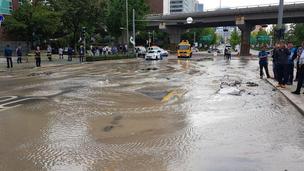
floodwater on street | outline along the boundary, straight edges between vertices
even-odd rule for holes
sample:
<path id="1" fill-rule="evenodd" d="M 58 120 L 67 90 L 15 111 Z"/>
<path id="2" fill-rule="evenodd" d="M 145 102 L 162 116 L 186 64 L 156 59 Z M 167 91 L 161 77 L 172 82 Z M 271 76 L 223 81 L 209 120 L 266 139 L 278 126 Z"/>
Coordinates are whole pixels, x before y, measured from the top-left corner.
<path id="1" fill-rule="evenodd" d="M 138 59 L 67 65 L 58 65 L 39 68 L 29 68 L 10 71 L 1 66 L 0 73 L 0 171 L 7 171 L 119 171 L 123 170 L 138 171 L 290 171 L 304 171 L 304 117 L 290 104 L 286 98 L 264 80 L 258 78 L 258 62 L 254 60 L 240 60 L 224 61 L 222 57 L 212 58 L 196 58 L 189 60 L 179 60 L 171 57 L 162 61 L 146 61 Z"/>

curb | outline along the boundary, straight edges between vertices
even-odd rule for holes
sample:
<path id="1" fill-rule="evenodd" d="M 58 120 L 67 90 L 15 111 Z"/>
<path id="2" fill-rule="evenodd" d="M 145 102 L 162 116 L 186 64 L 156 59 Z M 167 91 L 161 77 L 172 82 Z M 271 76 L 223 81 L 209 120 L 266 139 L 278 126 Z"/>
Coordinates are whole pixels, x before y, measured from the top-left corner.
<path id="1" fill-rule="evenodd" d="M 282 94 L 289 100 L 287 101 L 290 101 L 292 105 L 294 105 L 299 112 L 304 116 L 304 101 L 302 96 L 297 96 L 292 94 L 291 93 L 289 89 L 280 89 L 276 87 L 276 82 L 273 80 L 266 79 L 266 81 L 270 84 L 277 90 Z M 302 100 L 301 98 L 302 97 Z"/>

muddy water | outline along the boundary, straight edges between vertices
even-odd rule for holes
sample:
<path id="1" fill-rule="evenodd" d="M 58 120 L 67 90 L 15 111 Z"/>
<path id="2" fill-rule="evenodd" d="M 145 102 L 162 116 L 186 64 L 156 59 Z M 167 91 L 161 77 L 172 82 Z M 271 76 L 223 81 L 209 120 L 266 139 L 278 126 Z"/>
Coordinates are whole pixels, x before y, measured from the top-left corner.
<path id="1" fill-rule="evenodd" d="M 180 60 L 170 59 L 159 62 L 138 60 L 112 61 L 89 64 L 49 67 L 38 69 L 29 69 L 0 73 L 0 170 L 22 170 L 26 171 L 43 170 L 55 171 L 102 170 L 108 171 L 125 170 L 143 170 L 176 171 L 192 170 L 231 171 L 239 170 L 246 171 L 267 171 L 290 170 L 301 171 L 304 167 L 304 118 L 286 99 L 263 80 L 258 79 L 256 61 L 236 60 L 227 63 L 219 58 L 212 60 Z"/>

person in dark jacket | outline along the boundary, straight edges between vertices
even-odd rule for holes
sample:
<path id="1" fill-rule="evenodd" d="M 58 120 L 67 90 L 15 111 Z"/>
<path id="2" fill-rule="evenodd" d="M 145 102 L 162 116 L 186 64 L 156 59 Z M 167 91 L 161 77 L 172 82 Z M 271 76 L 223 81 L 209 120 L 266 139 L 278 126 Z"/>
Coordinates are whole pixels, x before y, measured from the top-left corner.
<path id="1" fill-rule="evenodd" d="M 85 50 L 84 46 L 82 45 L 81 44 L 79 51 L 79 57 L 80 63 L 84 62 Z"/>
<path id="2" fill-rule="evenodd" d="M 266 53 L 266 46 L 263 46 L 262 49 L 262 51 L 260 51 L 258 56 L 259 58 L 260 74 L 260 78 L 263 79 L 264 73 L 263 74 L 263 69 L 265 69 L 266 74 L 267 78 L 270 78 L 268 67 L 268 55 L 269 55 L 267 51 Z"/>
<path id="3" fill-rule="evenodd" d="M 41 53 L 40 48 L 38 45 L 35 51 L 35 55 L 36 67 L 41 67 Z"/>
<path id="4" fill-rule="evenodd" d="M 290 52 L 290 54 L 288 60 L 288 76 L 287 85 L 291 85 L 293 84 L 294 74 L 294 61 L 297 57 L 297 50 L 294 46 L 293 43 L 289 42 L 291 43 L 288 43 L 288 48 Z"/>
<path id="5" fill-rule="evenodd" d="M 68 61 L 72 61 L 73 53 L 73 48 L 72 47 L 68 47 Z"/>
<path id="6" fill-rule="evenodd" d="M 20 44 L 19 45 L 16 50 L 17 58 L 17 62 L 18 64 L 22 63 L 22 48 Z"/>
<path id="7" fill-rule="evenodd" d="M 277 64 L 278 80 L 278 86 L 276 87 L 286 88 L 286 86 L 288 79 L 288 60 L 290 53 L 290 51 L 286 48 L 286 44 L 284 42 L 280 42 L 280 48 L 274 51 L 274 57 L 275 55 L 277 59 L 276 64 Z"/>
<path id="8" fill-rule="evenodd" d="M 296 91 L 295 91 L 291 93 L 295 94 L 299 95 L 302 87 L 303 86 L 304 78 L 304 50 L 302 50 L 301 55 L 300 53 L 298 57 L 299 65 L 299 69 L 298 82 Z"/>
<path id="9" fill-rule="evenodd" d="M 10 49 L 10 45 L 7 45 L 5 49 L 4 50 L 4 54 L 6 58 L 7 62 L 7 68 L 13 68 L 12 55 L 13 52 L 11 48 Z"/>
<path id="10" fill-rule="evenodd" d="M 299 65 L 299 58 L 301 55 L 304 49 L 304 42 L 302 42 L 302 46 L 298 48 L 297 53 L 298 58 L 297 63 L 296 69 L 297 69 L 295 81 L 298 81 L 300 68 Z"/>
<path id="11" fill-rule="evenodd" d="M 277 80 L 278 80 L 277 63 L 277 55 L 276 57 L 277 53 L 274 52 L 277 51 L 279 48 L 279 43 L 276 43 L 276 44 L 273 49 L 272 53 L 273 63 L 273 71 L 274 79 Z"/>

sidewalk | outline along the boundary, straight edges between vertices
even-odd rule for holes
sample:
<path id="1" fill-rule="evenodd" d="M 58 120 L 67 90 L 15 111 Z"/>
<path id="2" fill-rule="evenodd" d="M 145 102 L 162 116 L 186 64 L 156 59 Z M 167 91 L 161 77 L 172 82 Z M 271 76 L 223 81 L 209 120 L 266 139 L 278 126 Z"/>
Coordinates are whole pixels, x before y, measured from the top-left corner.
<path id="1" fill-rule="evenodd" d="M 276 89 L 278 90 L 295 106 L 304 116 L 304 96 L 303 91 L 304 93 L 304 88 L 302 88 L 302 90 L 301 95 L 295 95 L 290 92 L 292 92 L 296 90 L 296 88 L 297 82 L 294 82 L 294 85 L 290 86 L 289 87 L 288 85 L 286 89 L 278 88 Z M 273 79 L 266 79 L 269 83 L 275 87 L 278 83 Z"/>

